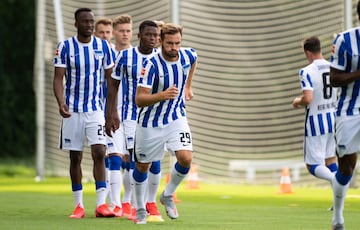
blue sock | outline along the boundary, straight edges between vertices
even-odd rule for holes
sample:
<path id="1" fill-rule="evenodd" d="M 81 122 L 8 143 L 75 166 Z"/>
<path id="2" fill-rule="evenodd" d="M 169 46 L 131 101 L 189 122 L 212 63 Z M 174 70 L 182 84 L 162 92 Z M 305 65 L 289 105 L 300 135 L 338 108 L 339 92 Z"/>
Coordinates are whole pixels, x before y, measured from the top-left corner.
<path id="1" fill-rule="evenodd" d="M 190 168 L 191 167 L 184 168 L 186 167 L 181 166 L 178 162 L 176 162 L 175 167 L 176 171 L 177 171 L 182 174 L 187 174 L 189 172 Z"/>
<path id="2" fill-rule="evenodd" d="M 106 182 L 104 181 L 96 181 L 95 180 L 96 190 L 100 188 L 106 188 Z"/>
<path id="3" fill-rule="evenodd" d="M 338 167 L 336 163 L 332 163 L 332 164 L 326 166 L 330 169 L 331 172 L 336 172 L 338 169 Z"/>
<path id="4" fill-rule="evenodd" d="M 77 191 L 82 190 L 82 184 L 72 184 L 72 191 Z"/>
<path id="5" fill-rule="evenodd" d="M 138 171 L 137 167 L 134 168 L 133 177 L 136 182 L 140 182 L 140 183 L 146 180 L 148 176 L 148 173 L 142 173 Z"/>
<path id="6" fill-rule="evenodd" d="M 310 169 L 309 170 L 311 174 L 315 176 L 315 170 L 318 165 L 318 164 L 314 165 L 310 165 Z"/>
<path id="7" fill-rule="evenodd" d="M 151 166 L 149 171 L 153 174 L 159 174 L 161 170 L 161 167 L 160 160 L 158 161 L 152 162 Z"/>
<path id="8" fill-rule="evenodd" d="M 342 172 L 337 171 L 335 175 L 336 179 L 337 180 L 339 184 L 343 185 L 347 185 L 351 179 L 352 177 L 352 175 L 346 176 L 341 173 Z"/>
<path id="9" fill-rule="evenodd" d="M 119 156 L 118 156 L 113 155 L 109 157 L 110 161 L 109 169 L 112 170 L 120 170 L 122 163 L 122 158 Z"/>

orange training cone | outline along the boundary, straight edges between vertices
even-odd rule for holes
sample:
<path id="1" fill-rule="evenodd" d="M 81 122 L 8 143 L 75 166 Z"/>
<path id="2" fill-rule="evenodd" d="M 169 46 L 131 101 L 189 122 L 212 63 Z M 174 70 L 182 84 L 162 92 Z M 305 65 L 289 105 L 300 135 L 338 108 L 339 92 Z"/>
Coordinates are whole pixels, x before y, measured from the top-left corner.
<path id="1" fill-rule="evenodd" d="M 176 192 L 174 192 L 173 197 L 175 203 L 179 203 L 182 201 L 178 199 L 176 195 Z M 166 184 L 168 184 L 170 180 L 171 175 L 169 172 L 166 177 L 166 181 L 165 179 Z"/>
<path id="2" fill-rule="evenodd" d="M 188 175 L 187 184 L 186 189 L 199 189 L 199 182 L 198 169 L 198 165 L 194 164 L 192 164 Z"/>
<path id="3" fill-rule="evenodd" d="M 280 188 L 279 193 L 283 194 L 292 193 L 293 193 L 291 182 L 290 175 L 290 171 L 288 167 L 284 167 L 282 170 L 282 172 L 280 182 Z"/>

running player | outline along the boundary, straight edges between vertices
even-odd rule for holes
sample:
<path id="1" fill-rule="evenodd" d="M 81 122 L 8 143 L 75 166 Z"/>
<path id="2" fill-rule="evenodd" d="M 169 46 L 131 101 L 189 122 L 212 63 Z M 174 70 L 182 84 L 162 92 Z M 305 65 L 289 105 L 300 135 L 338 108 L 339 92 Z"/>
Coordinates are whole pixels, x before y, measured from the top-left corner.
<path id="1" fill-rule="evenodd" d="M 140 74 L 143 66 L 142 63 L 146 58 L 156 51 L 155 47 L 157 34 L 157 25 L 152 21 L 147 20 L 142 22 L 139 27 L 139 32 L 138 36 L 139 42 L 139 46 L 124 50 L 120 53 L 116 60 L 116 65 L 112 77 L 117 80 L 120 81 L 123 87 L 122 108 L 121 112 L 122 114 L 120 128 L 124 134 L 127 148 L 131 156 L 133 155 L 134 141 L 135 137 L 136 121 L 138 114 L 138 108 L 135 103 L 135 94 L 137 87 L 138 77 Z M 160 180 L 160 160 L 152 163 L 151 168 L 154 176 L 152 178 L 153 180 L 149 182 L 149 186 L 151 193 L 147 196 L 152 202 L 147 204 L 150 216 L 152 221 L 163 221 L 163 220 L 156 206 L 156 195 Z M 134 217 L 128 219 L 136 219 Z"/>
<path id="2" fill-rule="evenodd" d="M 172 219 L 178 218 L 178 213 L 172 196 L 178 186 L 185 177 L 189 171 L 192 160 L 192 138 L 189 126 L 187 121 L 185 107 L 185 87 L 191 87 L 192 75 L 190 74 L 192 67 L 196 65 L 197 55 L 195 51 L 191 48 L 181 48 L 182 27 L 171 23 L 163 24 L 161 31 L 161 51 L 155 54 L 147 60 L 141 74 L 136 93 L 136 103 L 140 108 L 136 130 L 136 144 L 135 149 L 136 165 L 133 176 L 135 181 L 135 190 L 137 205 L 137 211 L 135 223 L 140 224 L 146 224 L 146 213 L 144 199 L 149 169 L 151 162 L 161 160 L 164 155 L 164 151 L 165 143 L 168 150 L 175 154 L 177 161 L 172 170 L 170 180 L 160 197 L 160 201 L 165 207 L 167 215 Z"/>
<path id="3" fill-rule="evenodd" d="M 337 106 L 335 125 L 336 148 L 339 167 L 332 182 L 333 192 L 334 206 L 332 222 L 332 228 L 335 230 L 341 230 L 345 229 L 345 223 L 343 215 L 344 204 L 348 187 L 353 174 L 357 159 L 357 154 L 360 150 L 360 102 L 359 98 L 360 72 L 359 46 L 360 42 L 360 27 L 356 27 L 338 34 L 333 43 L 331 60 L 330 77 L 331 85 L 335 87 L 340 87 L 340 91 Z M 360 19 L 360 0 L 357 4 L 358 19 Z"/>
<path id="4" fill-rule="evenodd" d="M 106 149 L 106 140 L 104 130 L 104 122 L 103 102 L 101 98 L 101 88 L 100 83 L 101 71 L 105 72 L 106 77 L 111 77 L 112 68 L 114 64 L 110 46 L 106 40 L 102 40 L 93 36 L 94 24 L 94 14 L 90 8 L 80 8 L 75 11 L 75 26 L 77 29 L 77 35 L 60 42 L 58 45 L 54 59 L 54 63 L 55 69 L 54 74 L 53 89 L 59 108 L 59 112 L 62 117 L 60 147 L 62 149 L 70 151 L 70 174 L 73 194 L 75 201 L 75 209 L 70 218 L 81 218 L 85 217 L 85 213 L 83 201 L 82 172 L 81 165 L 84 142 L 86 138 L 90 147 L 93 161 L 93 171 L 95 182 L 97 198 L 97 203 L 95 211 L 96 217 L 111 217 L 115 215 L 108 207 L 106 203 L 106 190 L 105 165 L 104 160 Z M 66 81 L 64 86 L 64 75 Z"/>
<path id="5" fill-rule="evenodd" d="M 305 106 L 304 158 L 308 171 L 314 176 L 331 182 L 337 169 L 335 150 L 334 128 L 335 118 L 336 89 L 330 86 L 330 63 L 323 58 L 321 50 L 320 40 L 315 36 L 304 39 L 303 46 L 303 50 L 309 65 L 301 69 L 299 73 L 302 91 L 302 95 L 293 99 L 293 104 L 294 108 L 298 108 Z"/>

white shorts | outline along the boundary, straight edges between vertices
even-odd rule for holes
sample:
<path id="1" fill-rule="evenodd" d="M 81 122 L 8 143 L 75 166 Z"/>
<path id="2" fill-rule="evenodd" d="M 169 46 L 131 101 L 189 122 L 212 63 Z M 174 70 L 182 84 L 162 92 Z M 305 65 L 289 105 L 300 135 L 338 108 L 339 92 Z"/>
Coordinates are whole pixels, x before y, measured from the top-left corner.
<path id="1" fill-rule="evenodd" d="M 335 153 L 335 143 L 334 134 L 332 133 L 328 133 L 328 134 L 317 136 L 309 136 L 305 137 L 304 146 L 304 160 L 306 164 L 312 165 L 317 164 L 324 165 L 325 163 L 325 159 L 336 156 Z"/>
<path id="2" fill-rule="evenodd" d="M 136 136 L 135 151 L 136 161 L 143 163 L 147 163 L 160 160 L 164 157 L 164 153 L 165 143 L 167 148 L 170 152 L 174 152 L 180 150 L 187 150 L 192 151 L 192 138 L 189 126 L 186 118 L 182 117 L 170 123 L 166 126 L 162 127 L 150 127 L 144 128 L 137 124 L 136 131 Z"/>
<path id="3" fill-rule="evenodd" d="M 129 149 L 133 149 L 134 148 L 134 144 L 136 125 L 136 121 L 128 120 L 124 120 L 126 121 L 121 122 L 118 130 L 116 130 L 112 137 L 107 136 L 107 154 L 118 153 L 129 155 Z"/>
<path id="4" fill-rule="evenodd" d="M 120 123 L 119 129 L 112 133 L 112 137 L 110 137 L 106 135 L 107 145 L 107 154 L 111 154 L 115 153 L 122 154 L 127 154 L 126 146 L 125 145 L 124 130 L 123 123 Z"/>
<path id="5" fill-rule="evenodd" d="M 60 133 L 60 149 L 66 150 L 83 151 L 85 138 L 89 146 L 93 145 L 98 144 L 106 145 L 105 122 L 104 113 L 103 111 L 93 111 L 95 112 L 77 113 L 72 113 L 69 118 L 63 118 L 62 121 Z"/>
<path id="6" fill-rule="evenodd" d="M 336 117 L 335 124 L 335 130 L 336 130 L 335 134 L 336 146 L 337 154 L 341 157 L 349 154 L 356 153 L 360 151 L 360 115 L 357 115 L 353 116 L 344 116 Z"/>

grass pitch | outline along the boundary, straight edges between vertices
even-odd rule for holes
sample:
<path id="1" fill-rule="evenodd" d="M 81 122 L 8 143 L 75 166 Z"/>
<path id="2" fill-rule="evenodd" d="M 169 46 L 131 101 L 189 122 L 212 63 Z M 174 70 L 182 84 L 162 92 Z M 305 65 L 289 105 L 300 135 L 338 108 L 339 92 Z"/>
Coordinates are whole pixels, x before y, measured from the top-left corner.
<path id="1" fill-rule="evenodd" d="M 6 177 L 0 179 L 0 223 L 1 229 L 45 229 L 49 230 L 66 229 L 86 230 L 91 229 L 145 229 L 154 230 L 185 229 L 208 230 L 212 229 L 227 230 L 233 229 L 240 230 L 261 230 L 265 229 L 288 230 L 304 229 L 309 230 L 330 230 L 331 217 L 332 213 L 326 210 L 331 206 L 332 196 L 330 188 L 307 188 L 293 187 L 295 193 L 289 194 L 278 194 L 279 186 L 259 186 L 200 183 L 200 189 L 187 190 L 185 180 L 175 195 L 181 201 L 177 205 L 180 217 L 176 220 L 170 220 L 166 215 L 162 205 L 158 204 L 165 221 L 161 223 L 149 223 L 143 226 L 136 225 L 131 221 L 120 218 L 95 218 L 94 214 L 95 202 L 95 183 L 84 183 L 84 203 L 86 210 L 87 218 L 76 220 L 67 218 L 74 207 L 69 178 L 48 178 L 43 182 L 36 183 L 32 178 L 14 178 Z M 350 189 L 348 195 L 345 206 L 346 229 L 358 229 L 360 225 L 360 207 L 359 203 L 360 193 L 358 189 Z M 164 183 L 161 183 L 159 191 L 163 191 Z"/>

